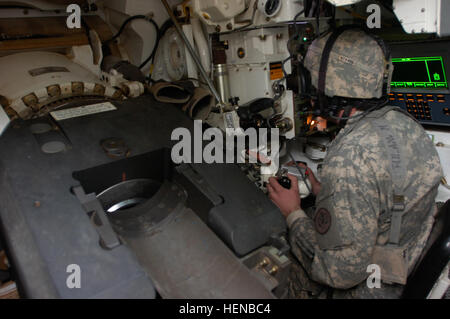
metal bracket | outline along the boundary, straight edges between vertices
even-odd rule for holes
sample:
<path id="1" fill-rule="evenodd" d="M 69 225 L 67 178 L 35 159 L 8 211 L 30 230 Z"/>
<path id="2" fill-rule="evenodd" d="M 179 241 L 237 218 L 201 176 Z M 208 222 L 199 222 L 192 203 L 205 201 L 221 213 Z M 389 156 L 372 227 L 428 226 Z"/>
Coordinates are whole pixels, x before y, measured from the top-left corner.
<path id="1" fill-rule="evenodd" d="M 76 186 L 72 188 L 74 193 L 82 205 L 83 208 L 90 218 L 94 225 L 101 239 L 102 244 L 108 249 L 113 249 L 121 244 L 108 219 L 100 203 L 95 195 L 95 193 L 91 193 L 86 195 L 82 187 L 83 186 Z"/>

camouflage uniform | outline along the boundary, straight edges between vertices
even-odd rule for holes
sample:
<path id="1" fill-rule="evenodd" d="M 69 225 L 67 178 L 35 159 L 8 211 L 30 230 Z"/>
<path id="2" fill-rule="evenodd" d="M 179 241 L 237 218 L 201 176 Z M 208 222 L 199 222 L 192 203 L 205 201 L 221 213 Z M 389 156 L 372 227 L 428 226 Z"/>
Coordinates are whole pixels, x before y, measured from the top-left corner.
<path id="1" fill-rule="evenodd" d="M 366 282 L 368 275 L 367 266 L 372 263 L 372 257 L 375 245 L 385 245 L 388 240 L 390 225 L 390 209 L 393 205 L 393 182 L 390 171 L 390 163 L 381 137 L 371 124 L 371 118 L 381 116 L 382 121 L 390 126 L 399 139 L 407 159 L 405 179 L 405 190 L 406 206 L 401 228 L 400 245 L 406 245 L 408 273 L 412 271 L 425 245 L 432 228 L 436 211 L 434 201 L 442 174 L 438 155 L 432 142 L 422 127 L 407 115 L 395 110 L 386 111 L 386 106 L 363 117 L 350 119 L 329 147 L 320 175 L 322 188 L 316 199 L 316 208 L 313 216 L 308 216 L 301 210 L 291 213 L 287 220 L 292 251 L 300 263 L 294 267 L 290 282 L 290 296 L 302 298 L 321 295 L 336 298 L 397 298 L 402 294 L 403 286 L 399 284 L 381 284 L 381 288 L 368 288 Z"/>

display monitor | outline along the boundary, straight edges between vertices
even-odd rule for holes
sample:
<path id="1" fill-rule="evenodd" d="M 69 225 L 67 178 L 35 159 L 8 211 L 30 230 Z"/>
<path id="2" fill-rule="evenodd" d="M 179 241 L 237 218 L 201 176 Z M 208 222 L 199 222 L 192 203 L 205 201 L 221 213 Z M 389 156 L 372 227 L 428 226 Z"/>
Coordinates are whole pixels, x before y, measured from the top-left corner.
<path id="1" fill-rule="evenodd" d="M 446 77 L 443 59 L 441 56 L 436 56 L 432 57 L 414 57 L 392 58 L 392 62 L 394 66 L 394 69 L 391 82 L 391 87 L 400 88 L 426 88 L 431 89 L 448 88 L 448 83 Z"/>

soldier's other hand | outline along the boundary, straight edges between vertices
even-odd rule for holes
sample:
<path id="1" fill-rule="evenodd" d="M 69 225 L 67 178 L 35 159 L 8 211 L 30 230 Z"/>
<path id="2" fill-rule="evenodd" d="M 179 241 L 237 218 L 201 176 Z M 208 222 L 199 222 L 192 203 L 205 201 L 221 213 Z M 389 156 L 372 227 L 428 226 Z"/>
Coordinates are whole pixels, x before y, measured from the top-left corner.
<path id="1" fill-rule="evenodd" d="M 294 211 L 300 209 L 300 198 L 298 186 L 298 182 L 296 177 L 289 174 L 287 175 L 291 182 L 291 188 L 287 189 L 282 186 L 278 183 L 277 179 L 273 177 L 269 178 L 269 182 L 267 186 L 269 197 L 276 205 L 280 210 L 285 217 L 286 217 Z"/>
<path id="2" fill-rule="evenodd" d="M 307 178 L 308 178 L 311 183 L 312 188 L 312 192 L 316 197 L 319 192 L 321 188 L 321 183 L 318 181 L 313 172 L 309 167 L 302 163 L 297 163 L 298 166 L 305 169 Z M 289 166 L 295 166 L 293 165 L 297 164 L 292 161 L 287 164 Z"/>

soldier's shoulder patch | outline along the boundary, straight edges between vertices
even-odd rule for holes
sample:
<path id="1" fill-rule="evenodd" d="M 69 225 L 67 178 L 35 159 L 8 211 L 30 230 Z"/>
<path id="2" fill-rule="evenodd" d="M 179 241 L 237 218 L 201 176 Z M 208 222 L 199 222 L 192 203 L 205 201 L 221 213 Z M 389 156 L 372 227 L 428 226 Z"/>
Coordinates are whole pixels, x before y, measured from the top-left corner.
<path id="1" fill-rule="evenodd" d="M 315 228 L 318 233 L 322 235 L 327 233 L 331 226 L 332 220 L 331 215 L 327 209 L 323 208 L 319 208 L 314 218 Z"/>

